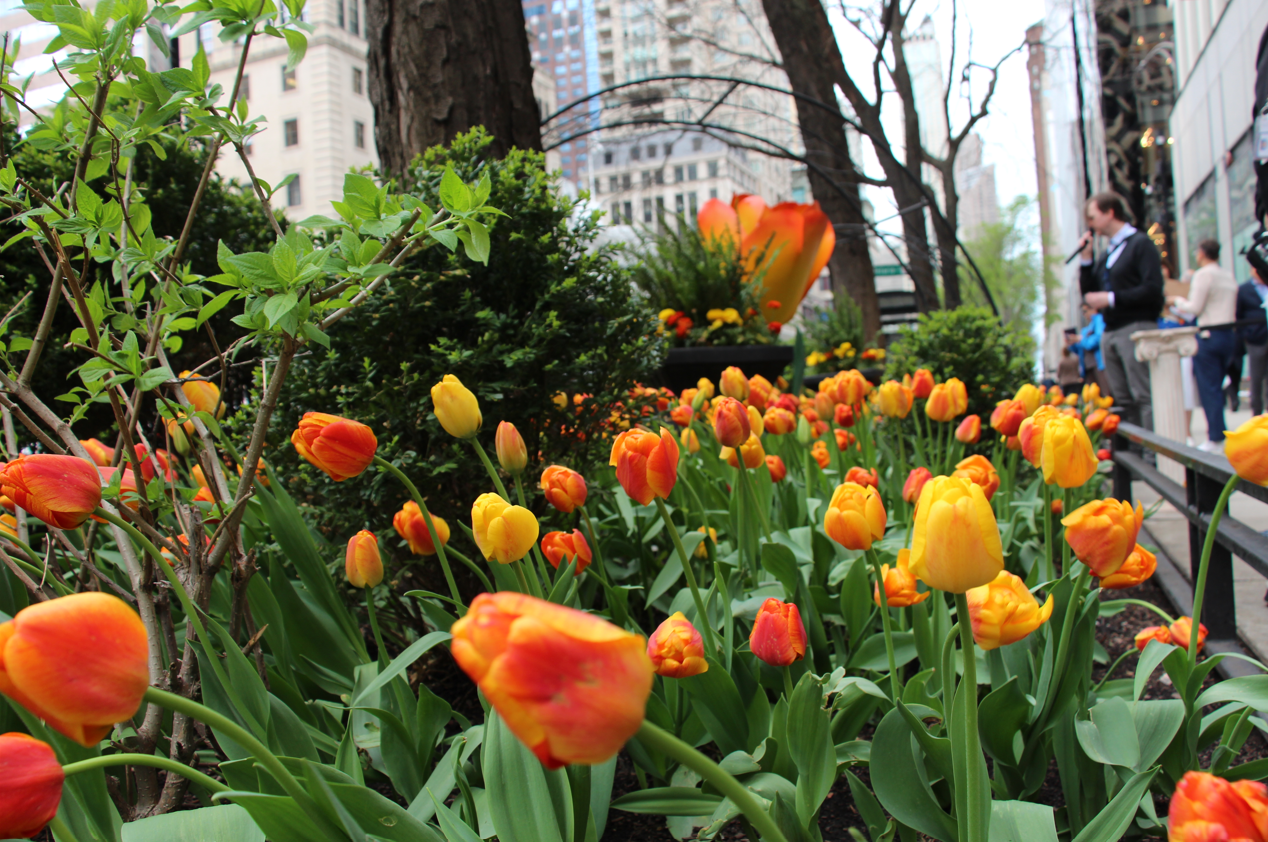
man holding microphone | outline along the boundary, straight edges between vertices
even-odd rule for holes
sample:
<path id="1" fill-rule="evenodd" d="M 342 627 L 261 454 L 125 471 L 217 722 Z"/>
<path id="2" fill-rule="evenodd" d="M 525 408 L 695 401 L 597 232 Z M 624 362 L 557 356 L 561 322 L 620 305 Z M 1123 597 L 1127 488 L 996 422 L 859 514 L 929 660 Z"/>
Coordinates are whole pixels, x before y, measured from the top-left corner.
<path id="1" fill-rule="evenodd" d="M 1128 222 L 1128 211 L 1124 199 L 1113 193 L 1098 193 L 1088 200 L 1085 212 L 1089 229 L 1080 241 L 1082 261 L 1080 284 L 1085 303 L 1102 314 L 1105 324 L 1101 345 L 1109 389 L 1125 420 L 1137 422 L 1146 429 L 1153 430 L 1149 369 L 1147 364 L 1136 359 L 1132 332 L 1157 329 L 1157 319 L 1164 307 L 1164 288 L 1160 256 L 1151 239 Z M 1098 257 L 1093 254 L 1093 235 L 1101 235 L 1109 239 L 1106 251 Z"/>

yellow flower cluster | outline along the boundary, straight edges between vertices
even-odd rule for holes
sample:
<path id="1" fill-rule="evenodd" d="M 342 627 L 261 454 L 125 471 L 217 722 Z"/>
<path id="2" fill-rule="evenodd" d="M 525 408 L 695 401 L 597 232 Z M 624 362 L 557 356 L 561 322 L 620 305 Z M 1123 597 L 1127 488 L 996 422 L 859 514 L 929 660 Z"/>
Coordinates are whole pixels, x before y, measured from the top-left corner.
<path id="1" fill-rule="evenodd" d="M 707 311 L 706 317 L 710 324 L 710 329 L 715 330 L 720 328 L 725 324 L 741 324 L 743 321 L 738 311 L 734 308 L 729 308 L 721 309 L 715 308 Z"/>

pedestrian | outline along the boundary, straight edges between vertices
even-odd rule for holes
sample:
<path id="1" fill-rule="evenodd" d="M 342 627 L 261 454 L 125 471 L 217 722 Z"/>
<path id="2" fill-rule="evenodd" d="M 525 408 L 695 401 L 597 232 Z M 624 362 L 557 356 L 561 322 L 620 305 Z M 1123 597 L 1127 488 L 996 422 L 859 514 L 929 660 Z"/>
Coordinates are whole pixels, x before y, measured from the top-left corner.
<path id="1" fill-rule="evenodd" d="M 1193 360 L 1193 368 L 1199 399 L 1207 419 L 1207 441 L 1199 445 L 1199 449 L 1210 452 L 1222 452 L 1225 432 L 1225 396 L 1223 384 L 1236 350 L 1236 334 L 1230 326 L 1236 315 L 1237 284 L 1232 275 L 1218 265 L 1220 245 L 1215 239 L 1205 239 L 1199 243 L 1197 253 L 1198 270 L 1194 274 L 1188 298 L 1172 295 L 1166 300 L 1178 309 L 1196 316 L 1198 328 L 1198 350 Z"/>
<path id="2" fill-rule="evenodd" d="M 1096 383 L 1103 393 L 1111 394 L 1109 387 L 1104 375 L 1105 365 L 1101 346 L 1104 330 L 1104 317 L 1098 312 L 1084 303 L 1082 310 L 1084 319 L 1087 323 L 1079 334 L 1079 339 L 1070 346 L 1079 354 L 1079 364 L 1080 376 L 1084 385 Z"/>
<path id="3" fill-rule="evenodd" d="M 1065 331 L 1065 345 L 1062 349 L 1062 355 L 1056 367 L 1056 382 L 1060 387 L 1063 394 L 1079 393 L 1083 385 L 1083 364 L 1082 355 L 1076 347 L 1078 341 L 1076 330 L 1072 328 Z"/>
<path id="4" fill-rule="evenodd" d="M 1129 223 L 1126 203 L 1120 196 L 1109 192 L 1093 195 L 1085 205 L 1085 216 L 1090 229 L 1081 239 L 1083 263 L 1080 274 L 1080 285 L 1085 303 L 1102 314 L 1104 323 L 1101 345 L 1106 377 L 1116 406 L 1125 420 L 1135 421 L 1148 430 L 1153 429 L 1149 368 L 1145 362 L 1137 360 L 1131 334 L 1137 331 L 1156 329 L 1156 319 L 1164 307 L 1165 299 L 1160 256 L 1152 240 Z M 1106 251 L 1094 260 L 1093 235 L 1110 238 Z"/>
<path id="5" fill-rule="evenodd" d="M 1236 318 L 1238 322 L 1253 320 L 1257 323 L 1239 326 L 1238 332 L 1245 345 L 1249 361 L 1250 399 L 1252 413 L 1257 416 L 1265 412 L 1265 387 L 1268 378 L 1268 273 L 1268 239 L 1264 239 L 1262 249 L 1252 245 L 1246 254 L 1251 279 L 1238 288 L 1236 308 Z"/>

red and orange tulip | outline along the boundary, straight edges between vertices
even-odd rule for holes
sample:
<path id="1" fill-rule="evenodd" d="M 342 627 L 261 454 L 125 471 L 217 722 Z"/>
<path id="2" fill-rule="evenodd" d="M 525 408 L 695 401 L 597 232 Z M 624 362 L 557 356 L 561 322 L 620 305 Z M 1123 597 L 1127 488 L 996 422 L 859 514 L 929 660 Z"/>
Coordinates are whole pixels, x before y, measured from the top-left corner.
<path id="1" fill-rule="evenodd" d="M 1023 456 L 1036 468 L 1041 467 L 1044 441 L 1044 432 L 1048 423 L 1061 416 L 1061 412 L 1056 408 L 1045 405 L 1037 410 L 1035 414 L 1023 420 L 1020 425 L 1017 434 Z"/>
<path id="2" fill-rule="evenodd" d="M 1002 570 L 989 584 L 967 590 L 966 595 L 975 642 L 984 650 L 988 651 L 1019 641 L 1027 636 L 1050 618 L 1053 608 L 1053 597 L 1050 593 L 1041 607 L 1018 576 Z"/>
<path id="3" fill-rule="evenodd" d="M 1149 579 L 1156 572 L 1157 562 L 1156 557 L 1152 552 L 1137 544 L 1121 567 L 1114 573 L 1100 579 L 1100 588 L 1105 589 L 1125 589 L 1134 587 Z"/>
<path id="4" fill-rule="evenodd" d="M 719 380 L 719 386 L 721 393 L 725 396 L 733 398 L 742 402 L 747 400 L 749 391 L 749 381 L 741 369 L 735 366 L 729 366 L 722 373 Z"/>
<path id="5" fill-rule="evenodd" d="M 108 467 L 112 464 L 114 449 L 104 444 L 96 438 L 91 438 L 87 440 L 80 440 L 80 444 L 83 445 L 97 465 L 103 467 Z"/>
<path id="6" fill-rule="evenodd" d="M 892 569 L 887 565 L 882 565 L 882 574 L 886 596 L 886 604 L 890 607 L 909 607 L 927 600 L 933 591 L 918 592 L 917 580 L 908 567 L 910 551 L 904 547 L 898 553 L 896 566 Z M 874 585 L 873 592 L 874 603 L 881 605 L 879 585 Z"/>
<path id="7" fill-rule="evenodd" d="M 572 513 L 576 508 L 585 504 L 588 492 L 585 480 L 578 472 L 559 465 L 553 465 L 546 468 L 541 477 L 540 486 L 548 502 L 559 511 L 566 514 Z"/>
<path id="8" fill-rule="evenodd" d="M 225 412 L 225 406 L 221 400 L 221 393 L 219 387 L 213 382 L 209 380 L 190 380 L 181 384 L 182 391 L 195 411 L 207 412 L 217 419 L 222 418 Z M 180 374 L 181 379 L 198 376 L 187 370 Z"/>
<path id="9" fill-rule="evenodd" d="M 0 734 L 0 800 L 0 837 L 25 839 L 37 836 L 56 815 L 59 807 L 65 775 L 54 751 L 48 744 L 22 733 Z"/>
<path id="10" fill-rule="evenodd" d="M 1170 627 L 1171 642 L 1183 649 L 1188 650 L 1193 636 L 1192 623 L 1192 618 L 1183 616 L 1173 622 Z M 1208 628 L 1203 624 L 1199 624 L 1196 643 L 1196 650 L 1200 652 L 1208 635 Z"/>
<path id="11" fill-rule="evenodd" d="M 1172 641 L 1170 630 L 1167 626 L 1151 626 L 1143 629 L 1135 635 L 1134 642 L 1135 646 L 1138 650 L 1143 651 L 1150 641 L 1156 640 L 1164 644 L 1170 644 Z"/>
<path id="12" fill-rule="evenodd" d="M 412 553 L 425 556 L 436 555 L 436 550 L 419 506 L 412 500 L 406 502 L 393 518 L 393 525 L 399 536 L 408 542 Z M 450 536 L 450 529 L 444 519 L 431 514 L 431 520 L 441 546 L 447 546 Z"/>
<path id="13" fill-rule="evenodd" d="M 763 425 L 766 433 L 774 435 L 785 435 L 793 432 L 796 427 L 796 416 L 791 412 L 781 407 L 774 406 L 767 409 L 764 416 Z"/>
<path id="14" fill-rule="evenodd" d="M 911 385 L 915 398 L 920 399 L 929 398 L 934 389 L 936 384 L 932 373 L 927 369 L 917 369 L 912 377 Z"/>
<path id="15" fill-rule="evenodd" d="M 765 461 L 773 482 L 778 483 L 784 480 L 787 475 L 787 468 L 781 457 L 777 455 L 770 454 L 765 457 Z"/>
<path id="16" fill-rule="evenodd" d="M 981 420 L 979 415 L 972 414 L 965 417 L 958 426 L 955 432 L 955 436 L 958 442 L 969 444 L 977 443 L 980 439 L 981 435 Z"/>
<path id="17" fill-rule="evenodd" d="M 735 448 L 747 441 L 751 433 L 751 425 L 747 408 L 736 399 L 729 397 L 721 397 L 716 407 L 713 422 L 713 426 L 716 438 L 723 447 Z"/>
<path id="18" fill-rule="evenodd" d="M 291 437 L 291 442 L 302 457 L 329 476 L 336 483 L 360 475 L 373 460 L 377 449 L 377 439 L 368 426 L 359 422 L 326 413 L 306 412 Z"/>
<path id="19" fill-rule="evenodd" d="M 582 532 L 575 529 L 571 532 L 553 531 L 543 536 L 540 544 L 543 555 L 556 570 L 562 565 L 566 565 L 575 559 L 577 564 L 574 575 L 579 575 L 592 563 L 592 552 Z"/>
<path id="20" fill-rule="evenodd" d="M 357 588 L 374 588 L 381 582 L 384 576 L 384 570 L 378 546 L 378 540 L 374 533 L 367 530 L 360 530 L 348 541 L 345 557 L 345 573 L 350 583 Z"/>
<path id="21" fill-rule="evenodd" d="M 707 672 L 709 666 L 705 657 L 703 641 L 700 633 L 681 612 L 676 612 L 663 621 L 648 639 L 647 652 L 656 673 L 664 677 L 677 678 L 686 678 Z"/>
<path id="22" fill-rule="evenodd" d="M 903 486 L 902 495 L 904 501 L 910 504 L 916 503 L 926 482 L 932 479 L 932 474 L 926 467 L 918 467 L 911 470 Z"/>
<path id="23" fill-rule="evenodd" d="M 646 506 L 655 498 L 667 498 L 676 483 L 679 452 L 678 443 L 668 431 L 663 428 L 659 436 L 645 429 L 635 428 L 621 433 L 613 443 L 609 464 L 616 468 L 617 478 L 628 496 Z"/>
<path id="24" fill-rule="evenodd" d="M 979 454 L 974 454 L 960 461 L 956 466 L 952 476 L 966 478 L 981 487 L 987 499 L 990 500 L 1000 484 L 1000 478 L 992 463 L 985 457 Z"/>
<path id="25" fill-rule="evenodd" d="M 1268 838 L 1268 787 L 1259 782 L 1248 780 L 1231 781 L 1205 772 L 1189 771 L 1181 778 L 1170 803 L 1168 821 L 1170 842 L 1265 842 Z"/>
<path id="26" fill-rule="evenodd" d="M 655 674 L 643 640 L 596 616 L 514 592 L 477 595 L 464 617 L 452 626 L 452 654 L 459 665 L 477 684 L 507 726 L 550 770 L 569 764 L 600 764 L 613 757 L 640 728 Z"/>
<path id="27" fill-rule="evenodd" d="M 1020 401 L 1013 399 L 1006 399 L 998 402 L 990 417 L 990 426 L 1005 437 L 1017 435 L 1020 428 L 1027 416 L 1025 405 Z"/>
<path id="28" fill-rule="evenodd" d="M 78 457 L 65 455 L 37 454 L 21 457 L 7 464 L 0 475 L 0 492 L 24 510 L 51 526 L 61 529 L 75 529 L 88 519 L 101 501 L 102 489 L 101 478 L 95 465 Z"/>
<path id="29" fill-rule="evenodd" d="M 778 667 L 787 666 L 805 657 L 807 637 L 798 609 L 795 604 L 783 602 L 773 597 L 767 599 L 758 611 L 750 636 L 750 648 L 754 655 L 765 663 Z"/>
<path id="30" fill-rule="evenodd" d="M 1123 565 L 1136 547 L 1136 539 L 1143 521 L 1143 510 L 1138 502 L 1134 509 L 1129 502 L 1109 498 L 1093 501 L 1078 508 L 1064 517 L 1061 522 L 1065 529 L 1065 539 L 1078 559 L 1090 568 L 1093 574 L 1103 579 L 1116 573 Z"/>

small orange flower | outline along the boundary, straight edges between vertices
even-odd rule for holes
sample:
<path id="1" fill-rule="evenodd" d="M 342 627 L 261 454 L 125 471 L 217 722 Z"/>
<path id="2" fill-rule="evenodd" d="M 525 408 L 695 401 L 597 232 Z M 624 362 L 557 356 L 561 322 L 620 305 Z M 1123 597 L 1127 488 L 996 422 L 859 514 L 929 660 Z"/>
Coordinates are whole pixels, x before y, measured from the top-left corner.
<path id="1" fill-rule="evenodd" d="M 525 442 L 515 425 L 507 421 L 501 421 L 497 428 L 495 436 L 495 450 L 499 463 L 503 469 L 514 477 L 524 471 L 527 465 L 528 456 Z"/>
<path id="2" fill-rule="evenodd" d="M 1113 436 L 1117 431 L 1120 421 L 1120 415 L 1113 414 L 1106 417 L 1101 427 L 1102 435 L 1106 437 Z"/>
<path id="3" fill-rule="evenodd" d="M 744 460 L 745 468 L 754 469 L 765 463 L 766 453 L 757 435 L 751 434 L 746 442 L 739 447 L 739 452 Z M 733 468 L 739 468 L 738 459 L 735 448 L 725 447 L 720 452 L 719 457 L 728 463 Z"/>
<path id="4" fill-rule="evenodd" d="M 1094 431 L 1101 429 L 1109 413 L 1104 409 L 1095 409 L 1087 415 L 1084 423 L 1087 430 Z"/>
<path id="5" fill-rule="evenodd" d="M 759 410 L 764 410 L 774 390 L 773 385 L 765 378 L 759 374 L 749 379 L 748 384 L 749 388 L 748 403 Z"/>
<path id="6" fill-rule="evenodd" d="M 377 449 L 377 439 L 368 426 L 356 421 L 324 413 L 306 412 L 290 438 L 299 454 L 337 483 L 360 475 L 373 460 Z"/>
<path id="7" fill-rule="evenodd" d="M 840 427 L 852 427 L 855 422 L 855 413 L 853 407 L 847 404 L 837 404 L 834 411 L 834 421 Z"/>
<path id="8" fill-rule="evenodd" d="M 918 399 L 929 398 L 935 387 L 935 381 L 931 372 L 927 369 L 917 369 L 912 377 L 912 386 L 914 397 Z"/>
<path id="9" fill-rule="evenodd" d="M 805 657 L 807 637 L 799 612 L 795 604 L 783 602 L 773 597 L 767 599 L 758 611 L 750 636 L 750 648 L 754 655 L 765 663 L 778 667 L 787 666 Z"/>
<path id="10" fill-rule="evenodd" d="M 225 410 L 219 387 L 212 381 L 205 379 L 201 380 L 188 380 L 182 384 L 181 388 L 185 396 L 195 410 L 209 413 L 218 419 L 223 417 Z M 180 379 L 198 377 L 190 371 L 183 371 L 180 375 Z"/>
<path id="11" fill-rule="evenodd" d="M 903 500 L 910 504 L 915 504 L 919 498 L 925 483 L 932 478 L 932 474 L 926 467 L 917 467 L 912 470 L 904 484 L 902 492 Z"/>
<path id="12" fill-rule="evenodd" d="M 974 640 L 984 650 L 989 651 L 1018 641 L 1026 637 L 1049 619 L 1053 609 L 1053 597 L 1050 593 L 1042 607 L 1029 591 L 1020 577 L 1002 570 L 991 583 L 968 590 L 965 595 L 969 610 Z"/>
<path id="13" fill-rule="evenodd" d="M 689 426 L 695 413 L 689 404 L 685 405 L 680 404 L 674 407 L 670 412 L 671 420 L 678 425 L 684 427 Z"/>
<path id="14" fill-rule="evenodd" d="M 1025 406 L 1021 401 L 1013 399 L 1006 399 L 998 402 L 991 415 L 990 426 L 1002 435 L 1007 436 L 1017 435 L 1020 428 L 1027 415 Z"/>
<path id="15" fill-rule="evenodd" d="M 1061 415 L 1060 411 L 1053 407 L 1046 406 L 1041 407 L 1031 416 L 1022 421 L 1016 435 L 1020 442 L 1022 454 L 1034 467 L 1039 468 L 1041 464 L 1045 429 L 1047 424 Z"/>
<path id="16" fill-rule="evenodd" d="M 88 451 L 93 460 L 98 466 L 105 467 L 109 467 L 112 463 L 114 450 L 95 438 L 91 438 L 87 440 L 80 440 L 80 444 Z"/>
<path id="17" fill-rule="evenodd" d="M 882 414 L 888 417 L 903 419 L 907 417 L 912 407 L 914 396 L 911 388 L 905 386 L 898 381 L 890 380 L 880 386 L 878 397 L 879 408 Z"/>
<path id="18" fill-rule="evenodd" d="M 707 672 L 709 666 L 705 657 L 703 641 L 700 633 L 681 612 L 676 612 L 658 626 L 648 640 L 647 653 L 657 674 L 665 677 L 686 678 Z"/>
<path id="19" fill-rule="evenodd" d="M 742 402 L 748 398 L 749 382 L 742 370 L 734 366 L 729 366 L 722 373 L 719 380 L 720 391 L 725 396 L 733 398 Z"/>
<path id="20" fill-rule="evenodd" d="M 25 839 L 37 836 L 56 815 L 60 802 L 65 774 L 51 746 L 22 732 L 0 734 L 0 779 L 5 783 L 0 793 L 0 837 Z"/>
<path id="21" fill-rule="evenodd" d="M 1125 589 L 1137 586 L 1151 577 L 1156 570 L 1157 562 L 1155 555 L 1137 543 L 1134 549 L 1120 568 L 1114 573 L 1100 579 L 1100 588 L 1105 589 Z"/>
<path id="22" fill-rule="evenodd" d="M 980 487 L 989 501 L 1000 485 L 1000 478 L 992 463 L 985 457 L 979 454 L 974 454 L 958 462 L 952 476 L 968 478 Z"/>
<path id="23" fill-rule="evenodd" d="M 1170 625 L 1170 632 L 1173 643 L 1188 651 L 1193 635 L 1191 617 L 1180 617 Z M 1208 628 L 1203 624 L 1199 624 L 1196 647 L 1198 652 L 1200 652 L 1208 635 Z"/>
<path id="24" fill-rule="evenodd" d="M 836 445 L 838 449 L 844 451 L 857 441 L 856 437 L 852 433 L 847 430 L 839 428 L 833 431 Z"/>
<path id="25" fill-rule="evenodd" d="M 400 537 L 408 542 L 411 552 L 416 555 L 429 556 L 437 552 L 420 509 L 416 502 L 411 500 L 406 502 L 393 518 L 393 526 Z M 431 515 L 431 521 L 441 546 L 447 546 L 450 536 L 450 529 L 444 519 Z"/>
<path id="26" fill-rule="evenodd" d="M 548 502 L 559 511 L 566 514 L 572 513 L 576 508 L 585 504 L 588 492 L 585 480 L 578 472 L 559 465 L 553 465 L 546 468 L 541 477 L 540 486 Z"/>
<path id="27" fill-rule="evenodd" d="M 816 440 L 813 445 L 811 451 L 812 456 L 821 469 L 827 469 L 830 463 L 831 458 L 826 443 L 821 440 Z"/>
<path id="28" fill-rule="evenodd" d="M 679 449 L 676 441 L 668 430 L 662 429 L 660 436 L 644 429 L 635 428 L 621 433 L 613 443 L 609 464 L 615 467 L 618 480 L 627 494 L 642 505 L 649 505 L 654 498 L 667 498 L 676 483 Z"/>
<path id="29" fill-rule="evenodd" d="M 1164 644 L 1169 644 L 1173 641 L 1168 626 L 1151 626 L 1143 629 L 1135 635 L 1134 642 L 1137 649 L 1143 651 L 1151 640 L 1156 640 Z"/>
<path id="30" fill-rule="evenodd" d="M 555 569 L 559 569 L 562 564 L 566 565 L 575 559 L 577 564 L 575 574 L 579 576 L 592 562 L 592 553 L 582 531 L 574 529 L 571 533 L 559 531 L 553 531 L 545 534 L 540 543 L 542 553 Z"/>
<path id="31" fill-rule="evenodd" d="M 78 457 L 66 455 L 37 454 L 21 457 L 7 464 L 0 475 L 0 492 L 20 507 L 49 525 L 62 529 L 75 529 L 89 518 L 100 502 L 102 493 L 101 478 L 95 465 Z"/>
<path id="32" fill-rule="evenodd" d="M 700 448 L 699 438 L 694 429 L 688 428 L 684 428 L 681 433 L 679 438 L 682 445 L 690 455 L 699 452 Z"/>
<path id="33" fill-rule="evenodd" d="M 958 426 L 955 432 L 955 436 L 958 442 L 969 444 L 977 443 L 980 439 L 981 435 L 981 420 L 979 415 L 972 414 L 965 417 Z"/>
<path id="34" fill-rule="evenodd" d="M 772 454 L 766 456 L 765 460 L 773 482 L 778 483 L 784 480 L 787 475 L 787 469 L 781 457 Z"/>
<path id="35" fill-rule="evenodd" d="M 746 408 L 738 400 L 728 397 L 722 397 L 717 405 L 713 422 L 714 431 L 718 441 L 722 446 L 735 448 L 747 441 L 751 433 L 750 419 Z"/>
<path id="36" fill-rule="evenodd" d="M 360 530 L 348 541 L 345 557 L 345 572 L 350 584 L 357 588 L 375 588 L 384 578 L 384 569 L 378 546 L 377 535 L 367 530 Z"/>
<path id="37" fill-rule="evenodd" d="M 892 569 L 887 565 L 882 565 L 882 574 L 886 596 L 886 604 L 890 607 L 909 607 L 920 603 L 929 598 L 933 591 L 918 592 L 917 587 L 917 578 L 908 570 L 909 550 L 905 548 L 899 550 L 896 567 Z M 879 606 L 881 605 L 879 585 L 874 585 L 873 592 L 874 602 Z"/>
<path id="38" fill-rule="evenodd" d="M 1168 820 L 1170 842 L 1264 842 L 1268 837 L 1268 787 L 1259 782 L 1247 780 L 1230 781 L 1205 772 L 1190 771 L 1185 774 L 1178 783 L 1170 804 Z"/>
<path id="39" fill-rule="evenodd" d="M 796 417 L 793 413 L 782 407 L 773 406 L 766 409 L 763 421 L 763 426 L 767 434 L 780 435 L 791 433 L 796 429 Z"/>
<path id="40" fill-rule="evenodd" d="M 875 468 L 865 470 L 861 467 L 853 466 L 847 472 L 843 482 L 854 483 L 860 485 L 869 485 L 874 488 L 879 488 L 879 480 L 877 472 Z"/>
<path id="41" fill-rule="evenodd" d="M 1234 430 L 1226 433 L 1225 455 L 1241 478 L 1259 485 L 1268 485 L 1268 414 L 1252 418 Z"/>
<path id="42" fill-rule="evenodd" d="M 1109 498 L 1091 502 L 1075 510 L 1061 520 L 1065 530 L 1065 539 L 1070 545 L 1078 559 L 1090 568 L 1093 574 L 1103 579 L 1117 572 L 1136 547 L 1136 539 L 1143 521 L 1143 510 L 1138 502 L 1134 509 L 1129 502 Z"/>
<path id="43" fill-rule="evenodd" d="M 886 525 L 886 512 L 876 487 L 847 481 L 836 487 L 824 516 L 824 530 L 829 537 L 848 550 L 869 550 L 873 542 L 883 537 Z"/>

